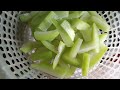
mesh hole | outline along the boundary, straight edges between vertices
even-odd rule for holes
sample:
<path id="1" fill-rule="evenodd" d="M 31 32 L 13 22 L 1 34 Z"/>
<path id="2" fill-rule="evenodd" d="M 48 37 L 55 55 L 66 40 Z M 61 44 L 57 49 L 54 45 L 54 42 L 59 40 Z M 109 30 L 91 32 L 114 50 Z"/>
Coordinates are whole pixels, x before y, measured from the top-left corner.
<path id="1" fill-rule="evenodd" d="M 27 62 L 28 65 L 31 65 L 29 64 L 31 63 Z"/>
<path id="2" fill-rule="evenodd" d="M 109 20 L 107 17 L 106 19 L 107 23 Z"/>
<path id="3" fill-rule="evenodd" d="M 109 31 L 109 34 L 112 34 L 112 31 Z"/>
<path id="4" fill-rule="evenodd" d="M 17 56 L 15 55 L 17 54 L 13 53 L 14 56 Z"/>
<path id="5" fill-rule="evenodd" d="M 7 44 L 7 42 L 8 41 L 4 40 L 4 43 Z"/>
<path id="6" fill-rule="evenodd" d="M 2 42 L 0 38 L 0 40 L 0 45 Z"/>
<path id="7" fill-rule="evenodd" d="M 13 28 L 15 28 L 15 25 L 13 25 Z"/>
<path id="8" fill-rule="evenodd" d="M 112 35 L 109 35 L 109 38 L 112 38 Z"/>
<path id="9" fill-rule="evenodd" d="M 15 41 L 14 44 L 15 45 L 17 45 Z"/>
<path id="10" fill-rule="evenodd" d="M 16 18 L 18 14 L 15 14 L 15 16 Z"/>
<path id="11" fill-rule="evenodd" d="M 5 18 L 7 18 L 8 17 L 6 13 L 5 14 Z"/>
<path id="12" fill-rule="evenodd" d="M 29 68 L 28 66 L 28 70 L 32 70 Z"/>
<path id="13" fill-rule="evenodd" d="M 24 55 L 23 51 L 22 54 L 23 55 Z"/>
<path id="14" fill-rule="evenodd" d="M 25 74 L 21 71 L 19 72 L 23 75 Z"/>
<path id="15" fill-rule="evenodd" d="M 13 47 L 11 47 L 11 51 L 12 49 L 14 51 Z"/>
<path id="16" fill-rule="evenodd" d="M 112 41 L 115 42 L 117 40 L 115 39 Z"/>
<path id="17" fill-rule="evenodd" d="M 111 47 L 110 43 L 108 46 L 109 47 Z"/>
<path id="18" fill-rule="evenodd" d="M 116 34 L 114 34 L 114 37 L 116 37 Z"/>
<path id="19" fill-rule="evenodd" d="M 3 51 L 4 51 L 3 47 L 0 46 L 0 50 Z"/>
<path id="20" fill-rule="evenodd" d="M 117 62 L 118 59 L 115 59 L 114 62 Z"/>
<path id="21" fill-rule="evenodd" d="M 6 62 L 9 66 L 10 64 L 10 62 L 6 60 Z"/>
<path id="22" fill-rule="evenodd" d="M 118 31 L 120 31 L 120 28 L 118 28 Z"/>
<path id="23" fill-rule="evenodd" d="M 16 61 L 12 60 L 12 63 L 15 64 L 15 62 Z"/>
<path id="24" fill-rule="evenodd" d="M 114 20 L 111 20 L 111 23 L 114 23 Z"/>
<path id="25" fill-rule="evenodd" d="M 112 61 L 114 59 L 112 58 L 109 60 Z"/>
<path id="26" fill-rule="evenodd" d="M 17 74 L 15 74 L 16 77 L 21 77 Z"/>
<path id="27" fill-rule="evenodd" d="M 6 34 L 3 34 L 3 37 L 6 38 Z"/>
<path id="28" fill-rule="evenodd" d="M 14 41 L 15 40 L 15 36 L 13 36 Z"/>
<path id="29" fill-rule="evenodd" d="M 20 64 L 20 67 L 23 68 L 22 64 Z"/>
<path id="30" fill-rule="evenodd" d="M 115 18 L 116 21 L 118 21 L 118 18 Z"/>
<path id="31" fill-rule="evenodd" d="M 19 69 L 19 67 L 17 66 L 14 67 L 17 69 Z"/>
<path id="32" fill-rule="evenodd" d="M 114 17 L 110 16 L 110 20 L 111 19 Z"/>
<path id="33" fill-rule="evenodd" d="M 109 10 L 108 15 L 110 15 L 110 11 Z"/>
<path id="34" fill-rule="evenodd" d="M 22 63 L 26 66 L 28 65 L 26 63 Z"/>
<path id="35" fill-rule="evenodd" d="M 12 17 L 9 17 L 10 22 L 12 19 Z"/>
<path id="36" fill-rule="evenodd" d="M 111 45 L 114 47 L 115 45 L 116 44 Z"/>
<path id="37" fill-rule="evenodd" d="M 120 32 L 118 34 L 120 37 Z"/>
<path id="38" fill-rule="evenodd" d="M 12 36 L 8 35 L 8 38 L 11 39 L 11 37 Z"/>
<path id="39" fill-rule="evenodd" d="M 16 20 L 14 19 L 15 24 L 16 22 Z"/>
<path id="40" fill-rule="evenodd" d="M 109 42 L 112 42 L 112 40 L 109 40 Z"/>
<path id="41" fill-rule="evenodd" d="M 13 34 L 15 34 L 15 31 L 13 29 Z"/>
<path id="42" fill-rule="evenodd" d="M 28 60 L 26 59 L 28 58 L 24 57 L 25 60 Z"/>
<path id="43" fill-rule="evenodd" d="M 21 58 L 21 61 L 23 61 L 23 58 Z"/>
<path id="44" fill-rule="evenodd" d="M 119 22 L 117 22 L 117 26 L 119 26 Z"/>
<path id="45" fill-rule="evenodd" d="M 11 12 L 12 16 L 14 13 L 12 10 Z"/>
<path id="46" fill-rule="evenodd" d="M 11 31 L 10 27 L 8 30 L 9 34 Z"/>
<path id="47" fill-rule="evenodd" d="M 20 55 L 20 53 L 16 53 L 18 54 L 19 57 Z"/>
<path id="48" fill-rule="evenodd" d="M 11 23 L 9 21 L 8 23 L 9 27 L 11 27 Z"/>
<path id="49" fill-rule="evenodd" d="M 107 61 L 109 58 L 106 58 Z"/>
<path id="50" fill-rule="evenodd" d="M 116 46 L 117 48 L 119 45 L 119 43 L 117 43 Z"/>
<path id="51" fill-rule="evenodd" d="M 114 18 L 116 15 L 116 13 L 114 13 Z"/>
<path id="52" fill-rule="evenodd" d="M 120 57 L 120 54 L 118 54 L 117 57 Z"/>
<path id="53" fill-rule="evenodd" d="M 6 31 L 6 27 L 4 26 L 3 25 L 3 30 Z"/>
<path id="54" fill-rule="evenodd" d="M 115 28 L 115 25 L 113 23 L 112 27 Z"/>
<path id="55" fill-rule="evenodd" d="M 4 19 L 3 24 L 6 24 L 6 20 L 5 21 Z"/>
<path id="56" fill-rule="evenodd" d="M 17 62 L 21 62 L 17 59 L 16 60 Z"/>
<path id="57" fill-rule="evenodd" d="M 12 41 L 10 41 L 9 44 L 12 45 Z"/>
<path id="58" fill-rule="evenodd" d="M 19 48 L 16 48 L 16 52 L 18 49 Z"/>
<path id="59" fill-rule="evenodd" d="M 8 52 L 9 57 L 11 57 L 13 56 L 9 53 Z"/>
<path id="60" fill-rule="evenodd" d="M 41 76 L 37 75 L 38 78 L 41 78 L 39 77 Z"/>
<path id="61" fill-rule="evenodd" d="M 13 67 L 10 67 L 10 69 L 13 73 L 15 71 Z"/>
<path id="62" fill-rule="evenodd" d="M 29 72 L 25 69 L 24 70 L 25 72 Z"/>
<path id="63" fill-rule="evenodd" d="M 4 52 L 3 54 L 3 58 L 6 58 L 6 54 Z"/>
<path id="64" fill-rule="evenodd" d="M 104 62 L 102 61 L 101 59 L 100 63 Z"/>

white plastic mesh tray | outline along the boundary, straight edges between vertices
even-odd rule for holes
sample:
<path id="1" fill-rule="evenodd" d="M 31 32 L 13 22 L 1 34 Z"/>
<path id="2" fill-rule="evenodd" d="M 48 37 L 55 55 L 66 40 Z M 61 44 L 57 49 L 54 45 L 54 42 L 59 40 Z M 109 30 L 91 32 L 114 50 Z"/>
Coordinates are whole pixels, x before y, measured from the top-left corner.
<path id="1" fill-rule="evenodd" d="M 25 29 L 25 25 L 23 25 L 20 23 L 18 18 L 20 13 L 22 12 L 18 11 L 3 11 L 1 12 L 0 13 L 0 78 L 21 79 L 45 79 L 56 78 L 54 77 L 49 75 L 41 72 L 39 71 L 33 70 L 33 69 L 28 66 L 30 66 L 30 62 L 29 61 L 23 53 L 21 53 L 19 49 L 24 42 L 29 38 L 30 40 L 30 34 L 31 33 L 27 32 L 28 34 L 23 34 L 26 33 L 24 30 Z M 120 78 L 120 50 L 119 46 L 120 42 L 120 12 L 118 11 L 99 11 L 98 13 L 104 18 L 105 18 L 108 23 L 111 27 L 111 29 L 109 32 L 109 34 L 105 42 L 105 43 L 109 48 L 109 49 L 101 60 L 99 64 L 92 70 L 90 72 L 88 76 L 89 77 L 81 77 L 81 70 L 76 70 L 75 74 L 70 78 L 86 78 L 95 79 L 116 78 Z"/>

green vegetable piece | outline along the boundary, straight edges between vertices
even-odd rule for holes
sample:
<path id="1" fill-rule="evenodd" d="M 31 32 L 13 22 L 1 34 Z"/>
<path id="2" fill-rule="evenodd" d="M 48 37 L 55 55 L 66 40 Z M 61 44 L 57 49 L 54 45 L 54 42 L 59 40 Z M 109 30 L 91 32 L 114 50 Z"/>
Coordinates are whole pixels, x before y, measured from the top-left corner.
<path id="1" fill-rule="evenodd" d="M 90 63 L 90 69 L 92 69 L 94 65 L 96 65 L 101 59 L 108 49 L 108 47 L 103 44 L 99 45 L 102 47 L 100 47 L 100 51 L 101 52 L 92 54 L 91 60 Z M 91 54 L 91 53 L 90 52 L 90 54 Z"/>
<path id="2" fill-rule="evenodd" d="M 19 17 L 22 22 L 26 22 L 30 20 L 31 18 L 31 17 L 30 13 L 24 13 L 26 14 L 21 14 Z"/>
<path id="3" fill-rule="evenodd" d="M 29 23 L 29 25 L 32 29 L 33 33 L 39 25 L 45 18 L 48 14 L 50 12 L 48 11 L 44 11 L 42 12 L 38 12 L 32 19 Z"/>
<path id="4" fill-rule="evenodd" d="M 93 23 L 93 28 L 92 26 L 93 30 L 92 35 L 93 39 L 93 43 L 94 42 L 96 47 L 95 50 L 96 53 L 99 53 L 99 38 L 98 29 L 95 23 Z"/>
<path id="5" fill-rule="evenodd" d="M 64 54 L 63 52 L 62 58 L 64 62 L 76 67 L 80 67 L 80 64 L 76 58 L 73 58 L 69 57 L 69 52 L 65 52 Z"/>
<path id="6" fill-rule="evenodd" d="M 95 43 L 92 41 L 88 41 L 90 42 L 83 42 L 80 49 L 78 53 L 81 54 L 79 53 L 84 53 L 89 51 L 95 49 L 96 47 Z"/>
<path id="7" fill-rule="evenodd" d="M 34 36 L 36 40 L 44 41 L 47 40 L 51 41 L 55 39 L 59 34 L 58 30 L 53 30 L 51 31 L 47 31 L 43 32 L 37 31 L 34 32 Z"/>
<path id="8" fill-rule="evenodd" d="M 69 66 L 71 67 L 68 69 L 68 71 L 64 77 L 64 78 L 68 78 L 67 79 L 71 77 L 73 74 L 74 76 L 74 73 L 77 68 L 73 66 Z"/>
<path id="9" fill-rule="evenodd" d="M 47 60 L 51 60 L 52 58 L 52 52 L 43 48 L 41 49 L 42 48 L 38 48 L 35 52 L 30 55 L 29 58 L 33 61 L 39 60 L 42 61 Z"/>
<path id="10" fill-rule="evenodd" d="M 33 41 L 29 41 L 25 43 L 24 43 L 20 49 L 23 53 L 27 53 L 31 51 L 35 48 L 37 48 L 41 46 L 41 44 L 37 42 Z"/>
<path id="11" fill-rule="evenodd" d="M 72 22 L 72 27 L 77 29 L 80 30 L 88 30 L 90 27 L 91 26 L 87 23 L 79 19 L 74 19 Z"/>
<path id="12" fill-rule="evenodd" d="M 52 24 L 51 19 L 55 18 L 56 17 L 58 16 L 52 11 L 51 11 L 40 24 L 38 27 L 38 29 L 39 29 L 43 31 L 47 31 L 47 30 Z"/>
<path id="13" fill-rule="evenodd" d="M 82 39 L 78 38 L 73 45 L 70 50 L 69 55 L 70 57 L 75 58 L 76 58 L 77 55 L 83 41 Z"/>
<path id="14" fill-rule="evenodd" d="M 68 71 L 68 68 L 57 66 L 56 69 L 53 70 L 52 65 L 53 64 L 41 62 L 40 64 L 31 64 L 31 67 L 34 69 L 36 69 L 49 74 L 58 78 L 63 79 Z"/>
<path id="15" fill-rule="evenodd" d="M 91 28 L 84 30 L 80 30 L 80 34 L 81 33 L 83 38 L 85 42 L 88 42 L 92 40 L 92 32 Z"/>
<path id="16" fill-rule="evenodd" d="M 54 70 L 59 62 L 61 56 L 64 50 L 65 46 L 65 45 L 61 40 L 58 47 L 58 53 L 55 57 L 54 61 L 53 62 L 53 68 Z"/>
<path id="17" fill-rule="evenodd" d="M 67 18 L 69 15 L 69 11 L 55 11 L 53 12 L 57 15 L 56 19 L 60 19 Z"/>
<path id="18" fill-rule="evenodd" d="M 91 19 L 90 20 L 97 25 L 97 27 L 105 32 L 108 32 L 110 29 L 110 27 L 107 23 L 107 22 L 102 21 L 102 20 L 95 16 L 91 16 Z"/>
<path id="19" fill-rule="evenodd" d="M 44 46 L 53 52 L 57 54 L 57 51 L 54 45 L 53 46 L 50 42 L 46 41 L 41 41 Z"/>
<path id="20" fill-rule="evenodd" d="M 75 35 L 75 33 L 70 24 L 67 20 L 64 20 L 61 25 L 61 26 L 67 33 L 68 34 L 72 41 L 74 41 Z"/>
<path id="21" fill-rule="evenodd" d="M 83 13 L 81 17 L 79 18 L 82 20 L 88 23 L 91 23 L 90 20 L 91 15 L 87 12 L 89 11 L 83 11 Z"/>
<path id="22" fill-rule="evenodd" d="M 52 19 L 52 22 L 55 26 L 59 32 L 62 39 L 67 47 L 71 47 L 73 45 L 73 41 L 72 40 L 68 34 L 59 24 L 55 19 Z"/>
<path id="23" fill-rule="evenodd" d="M 81 33 L 79 32 L 81 31 L 77 31 L 75 34 L 75 40 L 77 40 L 79 38 L 83 39 L 83 37 Z"/>
<path id="24" fill-rule="evenodd" d="M 100 19 L 104 22 L 106 22 L 106 20 L 101 17 L 96 11 L 88 11 L 88 12 L 91 16 L 95 16 Z"/>
<path id="25" fill-rule="evenodd" d="M 82 67 L 83 55 L 85 53 L 80 53 L 82 54 L 78 54 L 76 58 L 77 58 L 77 59 L 80 64 L 80 69 Z"/>
<path id="26" fill-rule="evenodd" d="M 82 15 L 82 11 L 75 11 L 71 12 L 67 18 L 67 19 L 71 19 L 78 18 Z"/>
<path id="27" fill-rule="evenodd" d="M 90 55 L 88 53 L 84 53 L 83 55 L 82 66 L 82 76 L 87 76 L 88 74 L 90 61 Z"/>
<path id="28" fill-rule="evenodd" d="M 22 22 L 28 22 L 40 11 L 32 11 L 29 13 L 21 14 L 19 17 Z"/>

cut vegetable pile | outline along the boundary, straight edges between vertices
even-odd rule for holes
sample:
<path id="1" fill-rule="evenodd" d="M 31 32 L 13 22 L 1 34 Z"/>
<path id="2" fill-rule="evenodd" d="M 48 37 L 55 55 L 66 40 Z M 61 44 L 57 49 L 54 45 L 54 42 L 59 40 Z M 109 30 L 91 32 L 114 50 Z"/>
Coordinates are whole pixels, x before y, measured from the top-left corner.
<path id="1" fill-rule="evenodd" d="M 35 41 L 29 41 L 24 44 L 23 45 L 20 49 L 22 52 L 29 55 L 28 58 L 34 62 L 31 64 L 32 69 L 33 68 L 54 76 L 60 78 L 70 78 L 74 73 L 77 68 L 80 68 L 82 71 L 82 76 L 88 76 L 89 70 L 93 68 L 101 59 L 108 49 L 108 48 L 104 43 L 108 34 L 107 34 L 110 29 L 110 27 L 107 23 L 97 12 L 93 11 L 31 11 L 31 12 L 23 14 L 20 15 L 20 18 L 21 22 L 26 23 L 31 29 L 32 34 L 35 39 Z M 99 29 L 107 33 L 100 34 L 99 35 Z M 34 49 L 34 52 L 30 54 L 27 54 L 33 51 Z M 39 61 L 39 63 L 34 63 L 37 61 Z"/>

